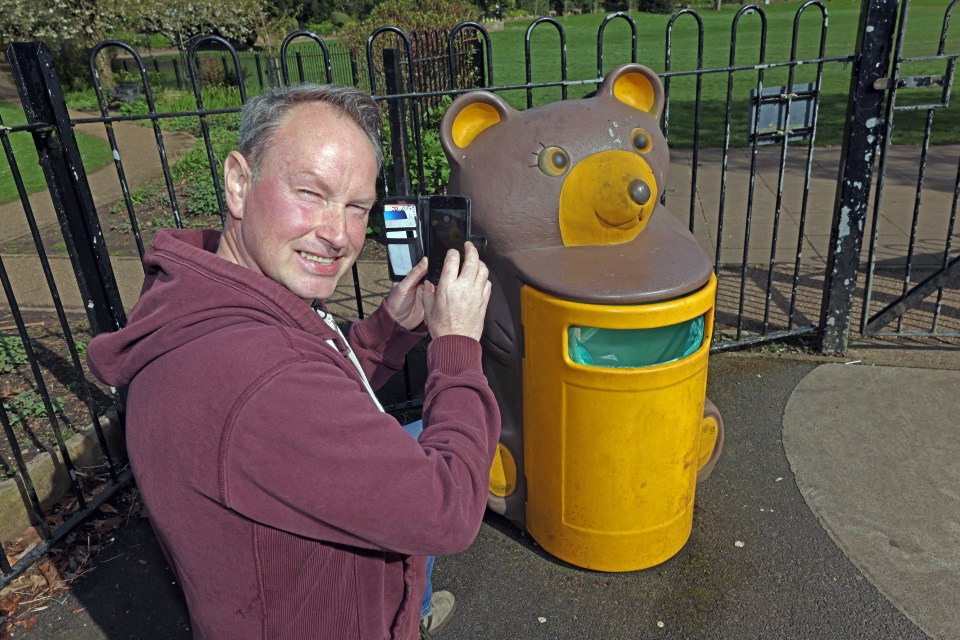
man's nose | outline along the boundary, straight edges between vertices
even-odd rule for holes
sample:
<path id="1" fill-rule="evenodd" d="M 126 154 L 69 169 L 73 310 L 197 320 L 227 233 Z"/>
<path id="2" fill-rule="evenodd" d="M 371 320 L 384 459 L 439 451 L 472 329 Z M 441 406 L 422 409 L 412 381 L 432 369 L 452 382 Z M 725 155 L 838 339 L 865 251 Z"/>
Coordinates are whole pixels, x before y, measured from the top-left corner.
<path id="1" fill-rule="evenodd" d="M 323 207 L 318 213 L 318 218 L 315 227 L 315 234 L 320 238 L 328 242 L 337 248 L 345 246 L 347 242 L 347 222 L 346 218 L 347 214 L 345 207 L 338 204 L 330 203 Z"/>

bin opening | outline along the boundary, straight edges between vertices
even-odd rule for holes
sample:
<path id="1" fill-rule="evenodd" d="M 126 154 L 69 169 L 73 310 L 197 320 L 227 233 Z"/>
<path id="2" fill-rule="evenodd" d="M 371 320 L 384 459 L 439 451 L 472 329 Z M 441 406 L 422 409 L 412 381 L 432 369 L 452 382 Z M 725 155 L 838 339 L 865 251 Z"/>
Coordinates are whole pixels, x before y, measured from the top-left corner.
<path id="1" fill-rule="evenodd" d="M 705 315 L 670 326 L 641 329 L 608 329 L 571 326 L 568 331 L 568 356 L 574 363 L 591 366 L 615 368 L 636 368 L 653 366 L 670 362 L 689 356 L 700 348 L 704 337 Z"/>

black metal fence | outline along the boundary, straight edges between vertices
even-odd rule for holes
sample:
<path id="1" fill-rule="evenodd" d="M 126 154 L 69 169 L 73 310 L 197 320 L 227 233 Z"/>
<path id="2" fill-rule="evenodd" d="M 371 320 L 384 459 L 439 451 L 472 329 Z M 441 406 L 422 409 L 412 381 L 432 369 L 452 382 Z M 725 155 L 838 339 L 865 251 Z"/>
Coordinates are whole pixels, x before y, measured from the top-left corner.
<path id="1" fill-rule="evenodd" d="M 133 47 L 112 40 L 93 49 L 90 66 L 100 115 L 69 115 L 49 52 L 39 43 L 12 44 L 8 52 L 28 123 L 0 128 L 0 138 L 19 196 L 25 227 L 0 253 L 0 278 L 10 309 L 9 327 L 0 329 L 0 372 L 5 362 L 35 396 L 33 423 L 24 404 L 4 403 L 0 415 L 9 446 L 0 459 L 40 536 L 36 542 L 18 547 L 15 532 L 4 531 L 3 582 L 8 582 L 131 478 L 120 449 L 111 444 L 111 423 L 100 418 L 106 406 L 122 406 L 122 397 L 93 383 L 82 365 L 83 342 L 89 335 L 121 327 L 136 295 L 145 244 L 158 221 L 177 226 L 220 223 L 225 210 L 220 184 L 224 121 L 234 119 L 249 91 L 260 92 L 279 74 L 280 81 L 317 80 L 363 85 L 386 107 L 389 161 L 381 180 L 387 192 L 427 193 L 443 189 L 435 147 L 437 100 L 479 87 L 497 92 L 520 108 L 560 99 L 576 99 L 591 91 L 614 64 L 637 60 L 640 26 L 632 16 L 617 12 L 598 24 L 595 68 L 570 77 L 564 24 L 550 17 L 533 21 L 523 34 L 523 75 L 495 66 L 490 34 L 477 22 L 419 41 L 389 26 L 372 33 L 363 56 L 351 58 L 349 76 L 340 51 L 312 34 L 300 32 L 287 37 L 276 64 L 236 51 L 215 35 L 193 39 L 183 62 L 145 61 Z M 778 23 L 776 38 L 790 38 L 789 54 L 767 56 L 769 20 L 762 6 L 745 4 L 731 18 L 727 62 L 708 65 L 702 16 L 686 8 L 666 22 L 662 72 L 667 98 L 662 124 L 674 151 L 664 202 L 691 230 L 713 257 L 719 281 L 715 351 L 796 336 L 811 336 L 825 352 L 844 352 L 852 328 L 879 300 L 897 310 L 899 294 L 925 299 L 935 294 L 933 325 L 924 334 L 955 335 L 960 313 L 953 278 L 956 265 L 952 241 L 960 183 L 956 173 L 941 175 L 941 162 L 959 163 L 956 146 L 930 147 L 933 114 L 948 111 L 956 53 L 950 53 L 947 27 L 955 1 L 945 9 L 940 49 L 921 62 L 944 65 L 944 72 L 903 77 L 903 36 L 909 1 L 864 0 L 856 43 L 848 33 L 836 47 L 828 39 L 828 5 L 814 0 L 799 6 L 789 29 Z M 919 178 L 906 186 L 891 178 L 897 146 L 890 147 L 893 115 L 905 106 L 899 97 L 914 86 L 939 88 L 942 97 L 934 103 L 913 102 L 909 109 L 927 113 L 920 141 Z M 118 47 L 139 82 L 142 109 L 118 113 L 95 72 L 94 58 L 107 47 Z M 344 319 L 365 316 L 389 287 L 383 263 L 362 263 L 331 304 Z M 881 224 L 904 225 L 898 213 L 883 207 L 907 193 L 919 213 L 921 196 L 941 204 L 942 230 L 926 232 L 915 212 L 902 261 L 892 254 L 898 243 L 885 243 Z M 54 471 L 67 479 L 69 508 L 54 520 L 42 491 L 24 446 L 40 428 L 50 434 L 48 444 L 31 447 L 50 454 Z M 102 126 L 113 154 L 112 191 L 94 194 L 73 132 Z M 188 108 L 164 109 L 149 74 L 159 71 L 165 83 L 192 94 Z M 50 195 L 28 197 L 17 167 L 39 158 Z M 933 272 L 913 294 L 906 290 L 917 275 L 917 242 L 939 246 Z M 907 269 L 890 294 L 878 290 L 878 256 L 886 249 L 884 259 Z M 233 102 L 216 102 L 202 79 L 204 60 L 217 69 Z M 150 217 L 135 172 L 151 161 L 156 167 Z M 65 411 L 46 382 L 55 377 L 83 411 Z M 195 150 L 172 150 L 186 119 L 198 137 Z M 82 466 L 68 432 L 92 433 Z M 127 230 L 133 250 L 121 248 L 101 224 Z M 150 149 L 131 154 L 122 139 L 135 131 Z M 203 184 L 188 181 L 180 169 L 190 163 L 208 176 Z M 16 138 L 30 138 L 38 155 L 13 150 Z M 208 217 L 196 216 L 197 194 L 205 195 Z M 871 234 L 868 260 L 860 260 L 863 234 Z M 409 375 L 395 408 L 411 398 Z M 935 185 L 930 157 L 939 156 Z M 24 352 L 4 360 L 3 350 Z M 59 243 L 67 252 L 48 255 Z M 656 69 L 659 60 L 638 60 Z"/>
<path id="2" fill-rule="evenodd" d="M 355 57 L 347 47 L 332 42 L 329 46 L 329 59 L 320 51 L 293 50 L 290 62 L 299 72 L 295 75 L 304 81 L 323 82 L 326 77 L 326 67 L 328 59 L 332 69 L 334 82 L 343 85 L 353 85 L 357 84 L 358 72 Z M 281 85 L 280 57 L 261 51 L 238 51 L 237 55 L 245 84 L 256 88 L 261 92 L 272 87 Z M 181 56 L 174 54 L 142 56 L 143 64 L 152 77 L 151 81 L 155 89 L 159 85 L 180 90 L 190 90 L 190 78 Z M 206 78 L 207 84 L 237 84 L 232 57 L 226 51 L 196 51 L 197 66 L 200 71 L 201 81 Z M 136 57 L 129 55 L 115 57 L 111 65 L 114 71 L 140 76 Z"/>
<path id="3" fill-rule="evenodd" d="M 279 55 L 263 51 L 237 51 L 226 45 L 204 38 L 195 39 L 187 45 L 201 85 L 239 85 L 241 75 L 244 86 L 260 92 L 283 84 L 284 66 L 288 77 L 300 82 L 324 82 L 370 88 L 370 77 L 357 61 L 364 56 L 340 41 L 327 43 L 311 32 L 302 31 L 284 41 Z M 397 41 L 392 45 L 399 51 L 407 51 L 411 62 L 403 62 L 403 70 L 410 70 L 419 81 L 418 90 L 422 92 L 442 92 L 452 87 L 451 72 L 461 79 L 460 86 L 485 86 L 483 65 L 476 61 L 478 40 L 462 32 L 451 40 L 449 28 L 407 33 L 392 30 Z M 166 87 L 184 91 L 191 88 L 187 57 L 172 53 L 143 56 L 124 49 L 110 62 L 113 71 L 139 85 L 140 65 L 147 71 L 153 89 Z M 373 66 L 380 74 L 383 70 L 377 54 Z M 196 45 L 197 41 L 211 47 L 205 50 Z M 452 44 L 452 56 L 447 47 Z M 373 53 L 379 54 L 383 46 Z"/>

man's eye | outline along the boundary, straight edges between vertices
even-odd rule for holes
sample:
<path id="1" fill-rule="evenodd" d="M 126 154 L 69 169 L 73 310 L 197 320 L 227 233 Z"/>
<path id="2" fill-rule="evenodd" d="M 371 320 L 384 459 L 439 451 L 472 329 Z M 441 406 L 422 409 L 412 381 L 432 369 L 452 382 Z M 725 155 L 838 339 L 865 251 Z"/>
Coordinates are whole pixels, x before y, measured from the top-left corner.
<path id="1" fill-rule="evenodd" d="M 360 217 L 366 216 L 370 212 L 370 207 L 365 206 L 361 205 L 352 205 L 348 207 L 349 214 Z"/>

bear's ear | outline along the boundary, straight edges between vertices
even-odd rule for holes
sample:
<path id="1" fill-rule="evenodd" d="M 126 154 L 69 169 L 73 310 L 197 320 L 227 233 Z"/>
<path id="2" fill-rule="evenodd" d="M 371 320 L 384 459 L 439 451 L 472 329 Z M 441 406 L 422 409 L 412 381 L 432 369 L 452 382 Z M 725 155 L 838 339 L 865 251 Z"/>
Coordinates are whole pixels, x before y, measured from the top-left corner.
<path id="1" fill-rule="evenodd" d="M 453 160 L 462 156 L 462 150 L 468 147 L 480 133 L 509 119 L 510 114 L 515 110 L 494 94 L 482 90 L 465 94 L 457 98 L 446 111 L 442 120 L 440 132 L 442 145 L 448 157 Z"/>
<path id="2" fill-rule="evenodd" d="M 598 95 L 611 95 L 621 102 L 643 111 L 656 118 L 660 116 L 664 102 L 664 93 L 662 84 L 657 74 L 645 66 L 633 63 L 619 66 L 612 70 L 606 77 L 598 90 Z"/>

